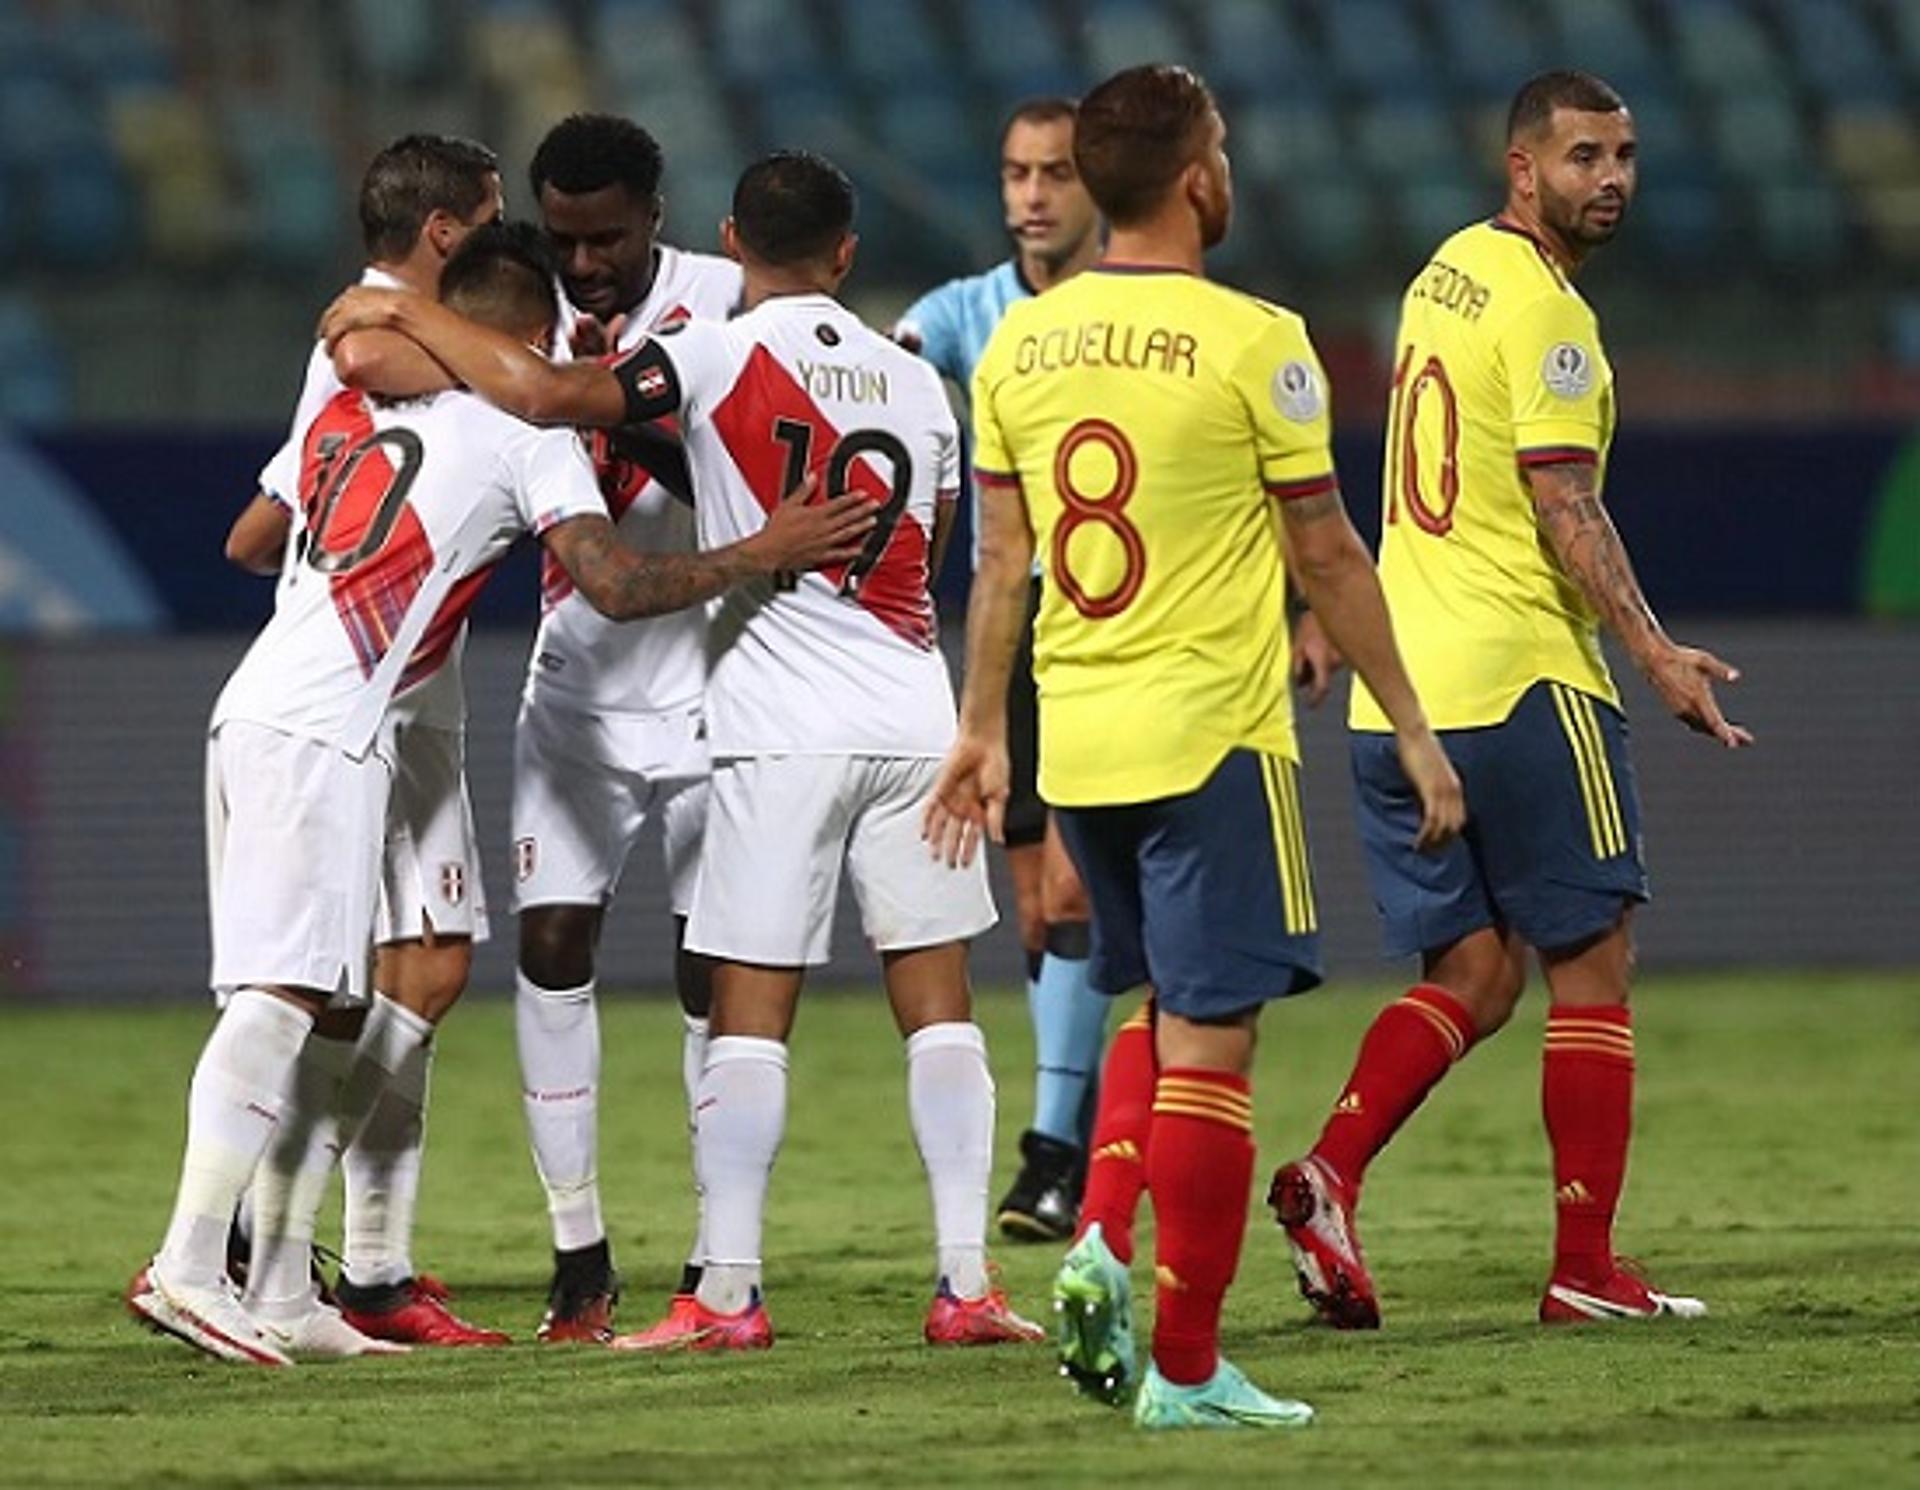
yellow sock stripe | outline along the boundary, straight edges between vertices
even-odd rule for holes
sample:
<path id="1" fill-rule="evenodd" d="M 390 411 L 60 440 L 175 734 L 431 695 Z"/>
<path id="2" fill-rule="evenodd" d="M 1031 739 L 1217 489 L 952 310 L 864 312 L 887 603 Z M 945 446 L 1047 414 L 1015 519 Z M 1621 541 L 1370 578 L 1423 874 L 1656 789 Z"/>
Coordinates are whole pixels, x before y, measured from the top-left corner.
<path id="1" fill-rule="evenodd" d="M 1626 836 L 1611 767 L 1594 702 L 1588 695 L 1575 694 L 1576 712 L 1588 739 L 1598 781 L 1611 851 L 1607 857 L 1618 856 L 1626 851 Z"/>
<path id="2" fill-rule="evenodd" d="M 1296 846 L 1306 931 L 1317 931 L 1317 908 L 1303 806 L 1298 783 L 1298 768 L 1295 763 L 1282 759 L 1276 764 L 1285 784 L 1295 830 Z"/>
<path id="3" fill-rule="evenodd" d="M 1154 1111 L 1175 1108 L 1214 1114 L 1235 1122 L 1251 1123 L 1252 1110 L 1244 1105 L 1211 1101 L 1196 1096 L 1176 1093 L 1162 1093 L 1155 1098 Z"/>
<path id="4" fill-rule="evenodd" d="M 1628 1045 L 1633 1043 L 1632 1032 L 1615 1027 L 1611 1029 L 1598 1025 L 1569 1027 L 1551 1022 L 1547 1025 L 1546 1034 L 1548 1038 L 1564 1037 L 1609 1040 Z"/>
<path id="5" fill-rule="evenodd" d="M 1610 1044 L 1630 1051 L 1635 1043 L 1630 1035 L 1622 1033 L 1611 1034 L 1590 1030 L 1562 1031 L 1549 1027 L 1546 1036 L 1548 1042 L 1577 1040 Z"/>
<path id="6" fill-rule="evenodd" d="M 1297 934 L 1299 917 L 1294 876 L 1291 870 L 1290 834 L 1285 815 L 1284 799 L 1278 788 L 1274 772 L 1275 758 L 1261 754 L 1258 759 L 1275 850 L 1276 871 L 1282 896 L 1284 927 L 1289 934 Z"/>
<path id="7" fill-rule="evenodd" d="M 1589 1048 L 1603 1046 L 1630 1055 L 1634 1052 L 1634 1042 L 1630 1034 L 1621 1033 L 1609 1034 L 1596 1031 L 1561 1031 L 1549 1026 L 1544 1040 L 1549 1047 L 1579 1045 Z"/>
<path id="8" fill-rule="evenodd" d="M 1434 1009 L 1416 1000 L 1402 998 L 1401 1005 L 1417 1013 L 1429 1022 L 1441 1036 L 1449 1051 L 1451 1060 L 1458 1060 L 1465 1052 L 1465 1041 L 1451 1021 Z"/>
<path id="9" fill-rule="evenodd" d="M 1252 1120 L 1249 1114 L 1206 1106 L 1162 1099 L 1155 1102 L 1153 1109 L 1154 1115 L 1181 1116 L 1214 1122 L 1237 1131 L 1252 1132 Z"/>
<path id="10" fill-rule="evenodd" d="M 1599 793 L 1584 735 L 1576 721 L 1568 690 L 1553 683 L 1550 692 L 1565 735 L 1573 752 L 1589 823 L 1591 844 L 1596 858 L 1608 858 Z"/>
<path id="11" fill-rule="evenodd" d="M 1614 1020 L 1556 1012 L 1548 1017 L 1546 1028 L 1550 1031 L 1558 1029 L 1573 1029 L 1612 1032 L 1630 1036 L 1632 1032 L 1632 1025 Z"/>
<path id="12" fill-rule="evenodd" d="M 1156 1100 L 1163 1097 L 1174 1097 L 1184 1100 L 1211 1102 L 1237 1107 L 1251 1114 L 1252 1102 L 1251 1095 L 1205 1082 L 1163 1076 L 1157 1085 Z"/>
<path id="13" fill-rule="evenodd" d="M 1547 1052 L 1565 1055 L 1594 1055 L 1627 1065 L 1635 1064 L 1634 1052 L 1630 1049 L 1622 1049 L 1612 1046 L 1574 1042 L 1549 1042 L 1546 1047 Z"/>

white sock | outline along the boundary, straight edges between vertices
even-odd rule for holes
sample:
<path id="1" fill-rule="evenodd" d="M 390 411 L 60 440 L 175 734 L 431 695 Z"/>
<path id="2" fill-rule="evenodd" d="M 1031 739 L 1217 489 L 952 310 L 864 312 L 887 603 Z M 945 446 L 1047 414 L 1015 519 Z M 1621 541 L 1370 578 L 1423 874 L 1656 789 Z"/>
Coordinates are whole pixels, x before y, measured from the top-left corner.
<path id="1" fill-rule="evenodd" d="M 340 1152 L 336 1111 L 340 1087 L 352 1060 L 354 1043 L 310 1034 L 296 1063 L 293 1090 L 288 1106 L 255 1171 L 248 1195 L 252 1207 L 249 1234 L 251 1245 L 246 1295 L 248 1308 L 273 1318 L 294 1318 L 309 1311 L 317 1295 L 312 1276 L 311 1251 L 317 1214 Z"/>
<path id="2" fill-rule="evenodd" d="M 295 1064 L 312 1024 L 311 1014 L 263 990 L 244 988 L 234 992 L 199 1057 L 189 1090 L 187 1137 L 176 1204 L 159 1257 L 167 1278 L 183 1286 L 212 1287 L 224 1276 L 226 1236 L 237 1206 L 273 1133 L 293 1089 Z"/>
<path id="3" fill-rule="evenodd" d="M 995 1111 L 995 1094 L 982 1033 L 974 1023 L 947 1022 L 925 1026 L 907 1039 L 908 1101 L 914 1136 L 927 1173 L 933 1205 L 939 1271 L 959 1298 L 979 1298 L 988 1291 L 985 1244 Z"/>
<path id="4" fill-rule="evenodd" d="M 711 1040 L 697 1095 L 694 1142 L 696 1172 L 705 1197 L 706 1263 L 697 1295 L 703 1306 L 731 1315 L 747 1307 L 760 1280 L 764 1206 L 770 1173 L 783 1136 L 788 1089 L 787 1048 L 782 1042 L 754 1037 L 720 1036 Z"/>
<path id="5" fill-rule="evenodd" d="M 595 1244 L 606 1236 L 597 1181 L 597 1094 L 602 1056 L 594 981 L 565 990 L 547 990 L 516 973 L 515 1021 L 525 1115 L 536 1168 L 547 1194 L 555 1249 L 567 1252 Z"/>
<path id="6" fill-rule="evenodd" d="M 682 1074 L 687 1103 L 690 1164 L 693 1156 L 693 1137 L 698 1086 L 704 1070 L 709 1040 L 709 1020 L 704 1017 L 687 1014 L 683 1012 Z M 705 1199 L 696 1164 L 692 1166 L 696 1208 L 696 1228 L 687 1262 L 690 1268 L 701 1268 L 705 1261 Z"/>
<path id="7" fill-rule="evenodd" d="M 421 1050 L 432 1035 L 432 1023 L 382 993 L 373 995 L 336 1107 L 339 1132 L 344 1142 L 348 1177 L 344 1249 L 347 1280 L 365 1288 L 405 1280 L 391 1275 L 392 1259 L 381 1240 L 387 1235 L 390 1194 L 383 1189 L 362 1192 L 354 1181 L 356 1162 L 351 1157 L 380 1102 L 408 1066 L 421 1060 Z"/>
<path id="8" fill-rule="evenodd" d="M 435 1043 L 430 1039 L 408 1051 L 343 1159 L 346 1199 L 343 1250 L 346 1270 L 352 1282 L 365 1287 L 399 1284 L 414 1276 L 411 1248 L 424 1146 L 424 1120 Z"/>

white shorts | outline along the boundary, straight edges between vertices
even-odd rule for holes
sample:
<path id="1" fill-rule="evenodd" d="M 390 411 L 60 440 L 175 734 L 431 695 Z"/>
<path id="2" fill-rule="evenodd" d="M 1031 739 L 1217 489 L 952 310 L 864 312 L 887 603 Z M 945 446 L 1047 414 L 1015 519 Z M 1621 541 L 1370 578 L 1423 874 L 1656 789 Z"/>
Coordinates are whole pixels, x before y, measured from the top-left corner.
<path id="1" fill-rule="evenodd" d="M 438 933 L 487 941 L 489 932 L 479 848 L 464 770 L 464 731 L 410 724 L 399 732 L 393 789 L 388 809 L 380 897 L 375 926 L 376 943 L 422 938 L 428 923 Z"/>
<path id="2" fill-rule="evenodd" d="M 672 914 L 685 917 L 691 908 L 707 814 L 709 761 L 699 712 L 614 719 L 536 701 L 522 704 L 515 732 L 512 819 L 515 911 L 552 904 L 606 906 L 613 898 L 630 851 L 650 814 L 659 813 Z"/>
<path id="3" fill-rule="evenodd" d="M 769 755 L 716 760 L 706 839 L 686 942 L 690 950 L 731 960 L 786 967 L 826 963 L 842 865 L 849 870 L 865 932 L 877 951 L 909 950 L 974 937 L 996 922 L 983 854 L 967 868 L 951 868 L 933 857 L 921 837 L 921 814 L 941 762 L 935 759 L 826 755 Z"/>
<path id="4" fill-rule="evenodd" d="M 356 762 L 328 743 L 232 719 L 219 726 L 209 738 L 207 785 L 208 862 L 213 951 L 211 983 L 218 995 L 247 986 L 285 986 L 363 1001 L 367 995 L 383 831 L 391 788 L 391 766 L 377 751 Z"/>

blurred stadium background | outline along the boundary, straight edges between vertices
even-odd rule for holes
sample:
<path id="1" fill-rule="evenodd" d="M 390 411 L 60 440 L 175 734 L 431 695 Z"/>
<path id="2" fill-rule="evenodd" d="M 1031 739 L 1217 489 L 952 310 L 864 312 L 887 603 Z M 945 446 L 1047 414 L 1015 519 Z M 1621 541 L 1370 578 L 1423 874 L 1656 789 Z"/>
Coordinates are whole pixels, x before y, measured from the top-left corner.
<path id="1" fill-rule="evenodd" d="M 770 145 L 805 144 L 839 158 L 862 188 L 862 255 L 849 296 L 882 322 L 924 286 L 1003 256 L 993 143 L 1000 118 L 1022 96 L 1067 92 L 1142 59 L 1188 61 L 1213 82 L 1229 121 L 1240 213 L 1215 272 L 1308 313 L 1335 381 L 1344 480 L 1357 518 L 1372 521 L 1387 344 L 1399 287 L 1441 235 L 1498 205 L 1500 122 L 1512 87 L 1542 65 L 1582 65 L 1623 89 L 1643 139 L 1642 196 L 1623 236 L 1583 277 L 1619 372 L 1623 417 L 1609 492 L 1650 594 L 1675 628 L 1747 667 L 1734 707 L 1763 737 L 1746 759 L 1721 759 L 1632 696 L 1659 903 L 1644 922 L 1648 957 L 1670 963 L 1920 963 L 1920 465 L 1920 0 L 110 0 L 0 0 L 0 997 L 180 997 L 202 981 L 205 939 L 199 817 L 200 732 L 215 689 L 269 604 L 267 587 L 223 567 L 218 540 L 286 426 L 315 314 L 358 264 L 352 195 L 365 160 L 389 137 L 420 128 L 473 134 L 501 151 L 511 211 L 529 212 L 524 165 L 547 126 L 582 107 L 629 113 L 665 145 L 670 241 L 708 249 L 740 164 Z M 527 566 L 496 579 L 471 656 L 474 786 L 501 901 L 509 724 L 536 593 Z M 1317 717 L 1307 739 L 1321 891 L 1335 961 L 1365 966 L 1371 918 L 1351 840 L 1337 719 Z M 653 859 L 643 850 L 605 944 L 607 982 L 660 983 L 666 972 Z M 499 904 L 480 986 L 504 987 L 511 930 Z M 987 976 L 1014 978 L 1014 939 L 1001 932 L 981 950 Z M 953 564 L 943 589 L 959 605 L 966 576 Z"/>

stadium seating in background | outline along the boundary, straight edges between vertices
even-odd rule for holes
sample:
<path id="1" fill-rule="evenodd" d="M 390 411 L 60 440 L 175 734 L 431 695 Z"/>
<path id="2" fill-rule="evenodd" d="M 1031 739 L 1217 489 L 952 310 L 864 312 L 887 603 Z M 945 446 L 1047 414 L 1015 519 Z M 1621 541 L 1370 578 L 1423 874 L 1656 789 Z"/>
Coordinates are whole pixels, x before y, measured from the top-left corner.
<path id="1" fill-rule="evenodd" d="M 62 349 L 49 333 L 31 302 L 20 295 L 0 295 L 0 424 L 50 424 L 67 416 L 70 410 L 67 366 Z"/>
<path id="2" fill-rule="evenodd" d="M 372 78 L 389 85 L 421 84 L 440 75 L 447 61 L 447 49 L 437 26 L 432 0 L 348 0 L 344 12 L 349 48 L 358 65 Z"/>
<path id="3" fill-rule="evenodd" d="M 170 269 L 210 268 L 231 245 L 238 225 L 215 128 L 202 105 L 185 94 L 165 87 L 126 92 L 112 103 L 109 119 L 114 144 L 137 184 L 142 201 L 143 236 L 148 251 L 158 263 Z"/>
<path id="4" fill-rule="evenodd" d="M 1194 8 L 1201 46 L 1199 63 L 1209 82 L 1238 107 L 1261 101 L 1291 101 L 1324 91 L 1325 81 L 1319 52 L 1291 22 L 1285 10 L 1264 0 L 1210 0 Z"/>
<path id="5" fill-rule="evenodd" d="M 1899 96 L 1899 82 L 1882 45 L 1875 40 L 1858 5 L 1827 0 L 1775 0 L 1772 6 L 1793 64 L 1803 82 L 1824 106 L 1843 106 L 1868 103 L 1887 104 Z"/>
<path id="6" fill-rule="evenodd" d="M 1084 34 L 1088 76 L 1099 78 L 1135 65 L 1191 56 L 1192 48 L 1176 23 L 1170 7 L 1155 0 L 1107 0 L 1098 10 L 1097 24 L 1086 26 Z"/>
<path id="7" fill-rule="evenodd" d="M 967 0 L 953 8 L 963 30 L 963 58 L 980 82 L 980 91 L 1003 107 L 1018 99 L 1031 96 L 1080 93 L 1088 79 L 1069 51 L 1053 7 L 1028 0 Z"/>
<path id="8" fill-rule="evenodd" d="M 333 150 L 312 125 L 294 112 L 275 109 L 260 103 L 234 103 L 223 115 L 222 133 L 233 149 L 241 175 L 247 211 L 245 237 L 249 260 L 272 271 L 303 277 L 315 274 L 328 264 L 344 234 L 343 191 Z"/>

